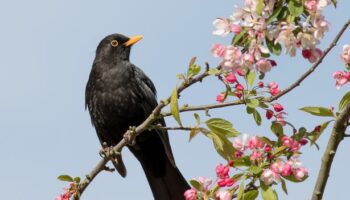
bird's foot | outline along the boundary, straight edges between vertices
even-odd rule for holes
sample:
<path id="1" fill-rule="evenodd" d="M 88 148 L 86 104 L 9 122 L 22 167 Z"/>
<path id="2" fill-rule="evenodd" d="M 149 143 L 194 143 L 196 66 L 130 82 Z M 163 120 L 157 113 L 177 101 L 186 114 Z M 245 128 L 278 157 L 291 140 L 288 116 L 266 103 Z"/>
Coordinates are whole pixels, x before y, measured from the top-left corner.
<path id="1" fill-rule="evenodd" d="M 135 126 L 131 126 L 130 125 L 128 134 L 125 134 L 123 137 L 126 142 L 129 146 L 133 146 L 135 143 L 135 139 L 134 141 L 135 136 L 136 128 Z"/>

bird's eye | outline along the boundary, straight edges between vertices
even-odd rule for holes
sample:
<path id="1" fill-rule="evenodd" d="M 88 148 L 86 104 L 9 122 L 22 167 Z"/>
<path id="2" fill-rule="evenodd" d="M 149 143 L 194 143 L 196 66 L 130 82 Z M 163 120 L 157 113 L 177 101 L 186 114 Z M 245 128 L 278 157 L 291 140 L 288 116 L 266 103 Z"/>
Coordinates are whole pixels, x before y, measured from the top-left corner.
<path id="1" fill-rule="evenodd" d="M 117 47 L 118 45 L 118 41 L 117 40 L 113 40 L 112 39 L 111 44 L 113 47 Z"/>

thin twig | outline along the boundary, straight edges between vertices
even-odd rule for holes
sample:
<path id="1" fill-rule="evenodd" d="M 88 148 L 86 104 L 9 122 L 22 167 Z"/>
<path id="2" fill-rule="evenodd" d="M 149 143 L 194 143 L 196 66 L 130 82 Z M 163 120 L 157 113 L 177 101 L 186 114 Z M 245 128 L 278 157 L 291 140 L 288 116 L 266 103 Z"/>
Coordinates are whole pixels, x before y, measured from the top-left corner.
<path id="1" fill-rule="evenodd" d="M 335 121 L 327 146 L 327 147 L 322 158 L 322 161 L 314 189 L 312 197 L 312 200 L 321 200 L 323 196 L 330 172 L 333 160 L 337 151 L 337 149 L 340 143 L 344 138 L 344 136 L 346 128 L 346 124 L 350 117 L 350 103 L 348 103 L 345 108 L 337 118 Z"/>
<path id="2" fill-rule="evenodd" d="M 330 44 L 324 51 L 322 56 L 303 74 L 293 83 L 289 86 L 280 92 L 278 95 L 264 98 L 262 101 L 268 103 L 272 102 L 278 99 L 288 93 L 295 88 L 301 84 L 310 74 L 314 72 L 316 68 L 320 65 L 325 57 L 336 45 L 342 35 L 349 25 L 350 24 L 350 20 L 348 20 L 344 25 Z M 184 107 L 179 109 L 179 112 L 198 111 L 203 110 L 207 110 L 226 107 L 231 106 L 233 106 L 245 104 L 245 100 L 236 100 L 236 101 L 220 103 L 195 106 L 190 106 Z M 161 114 L 165 117 L 166 116 L 170 116 L 172 112 L 165 112 Z"/>

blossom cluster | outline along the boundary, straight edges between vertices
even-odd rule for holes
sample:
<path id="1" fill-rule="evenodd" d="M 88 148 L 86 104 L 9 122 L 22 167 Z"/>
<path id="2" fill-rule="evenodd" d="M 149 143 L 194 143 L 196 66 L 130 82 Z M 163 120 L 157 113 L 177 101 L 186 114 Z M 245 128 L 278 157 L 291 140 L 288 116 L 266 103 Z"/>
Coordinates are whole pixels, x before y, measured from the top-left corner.
<path id="1" fill-rule="evenodd" d="M 236 7 L 234 13 L 228 18 L 216 18 L 213 23 L 215 29 L 212 34 L 225 37 L 231 33 L 235 35 L 231 45 L 214 44 L 212 48 L 212 52 L 215 57 L 221 58 L 221 65 L 225 70 L 234 72 L 238 69 L 254 69 L 262 73 L 269 72 L 276 64 L 276 62 L 268 58 L 271 53 L 278 55 L 283 45 L 286 53 L 292 56 L 296 56 L 296 50 L 301 48 L 303 57 L 307 59 L 312 63 L 322 56 L 323 52 L 316 47 L 324 36 L 324 34 L 329 28 L 329 24 L 323 14 L 323 10 L 332 3 L 331 0 L 306 0 L 301 3 L 287 3 L 283 0 L 246 0 L 243 8 Z"/>
<path id="2" fill-rule="evenodd" d="M 340 87 L 348 83 L 350 79 L 350 70 L 349 72 L 350 66 L 350 45 L 347 45 L 347 44 L 343 46 L 343 50 L 340 56 L 341 60 L 345 63 L 345 66 L 346 70 L 342 71 L 336 71 L 333 73 L 333 77 L 336 81 L 336 88 L 339 89 L 340 89 Z"/>
<path id="3" fill-rule="evenodd" d="M 70 200 L 73 195 L 76 194 L 77 190 L 77 186 L 76 183 L 72 182 L 71 184 L 70 182 L 70 187 L 68 188 L 64 188 L 64 193 L 56 197 L 55 196 L 55 200 Z"/>
<path id="4" fill-rule="evenodd" d="M 231 200 L 234 194 L 239 190 L 238 181 L 244 181 L 239 178 L 244 174 L 261 180 L 266 186 L 270 186 L 281 181 L 282 178 L 295 181 L 297 182 L 305 180 L 308 176 L 308 170 L 304 167 L 299 159 L 299 149 L 307 143 L 307 139 L 303 138 L 297 140 L 285 135 L 282 136 L 280 146 L 279 146 L 272 142 L 266 142 L 258 136 L 249 137 L 246 133 L 239 137 L 235 137 L 233 140 L 232 145 L 235 151 L 233 160 L 229 160 L 226 165 L 218 164 L 215 169 L 216 175 L 216 180 L 212 182 L 211 178 L 201 177 L 191 180 L 197 184 L 192 184 L 194 187 L 184 192 L 184 196 L 186 200 L 208 199 L 214 198 L 220 200 Z M 249 168 L 244 168 L 244 165 L 236 165 L 235 162 L 239 163 L 247 159 L 252 163 L 245 165 Z M 256 166 L 257 171 L 251 171 L 251 167 L 248 166 Z M 231 169 L 239 169 L 234 173 L 230 173 Z M 276 109 L 282 109 L 276 105 Z M 237 175 L 238 171 L 241 175 Z"/>

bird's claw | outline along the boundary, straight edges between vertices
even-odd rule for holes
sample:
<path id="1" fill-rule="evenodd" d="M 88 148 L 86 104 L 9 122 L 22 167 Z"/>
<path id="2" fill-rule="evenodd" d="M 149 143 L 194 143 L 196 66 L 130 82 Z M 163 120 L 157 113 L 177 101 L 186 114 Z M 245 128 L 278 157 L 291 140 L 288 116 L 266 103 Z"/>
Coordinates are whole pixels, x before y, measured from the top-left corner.
<path id="1" fill-rule="evenodd" d="M 135 143 L 135 139 L 134 141 L 135 136 L 133 135 L 135 135 L 136 127 L 134 126 L 130 126 L 129 129 L 129 133 L 124 135 L 123 137 L 126 142 L 129 146 L 133 146 Z"/>

